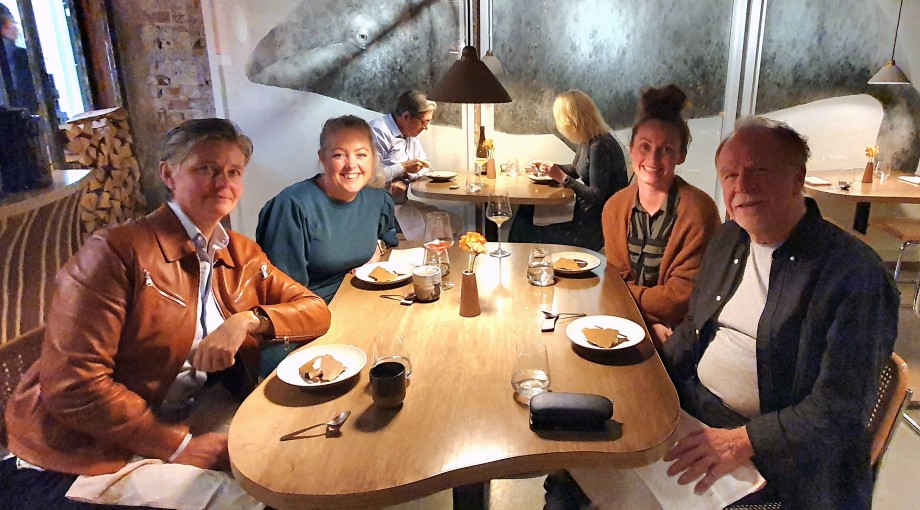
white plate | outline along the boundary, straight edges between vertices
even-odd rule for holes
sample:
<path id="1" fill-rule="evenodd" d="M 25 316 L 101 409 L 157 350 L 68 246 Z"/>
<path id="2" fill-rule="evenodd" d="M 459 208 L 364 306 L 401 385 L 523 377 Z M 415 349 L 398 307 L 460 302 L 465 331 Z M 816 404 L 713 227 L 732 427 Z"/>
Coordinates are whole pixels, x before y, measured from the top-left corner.
<path id="1" fill-rule="evenodd" d="M 529 173 L 526 173 L 528 178 L 536 183 L 546 184 L 554 182 L 556 180 L 549 176 L 540 176 Z"/>
<path id="2" fill-rule="evenodd" d="M 447 171 L 430 171 L 424 175 L 434 182 L 445 182 L 450 180 L 457 176 L 457 172 Z"/>
<path id="3" fill-rule="evenodd" d="M 589 349 L 600 351 L 607 351 L 626 348 L 636 345 L 645 338 L 645 332 L 641 325 L 627 319 L 614 316 L 598 315 L 580 318 L 573 321 L 566 328 L 566 334 L 572 342 Z M 603 348 L 589 343 L 582 330 L 590 327 L 600 327 L 616 329 L 627 337 L 627 341 L 610 348 Z"/>
<path id="4" fill-rule="evenodd" d="M 296 351 L 288 356 L 278 365 L 277 372 L 278 378 L 291 385 L 301 387 L 323 387 L 339 383 L 351 378 L 360 372 L 367 362 L 367 355 L 360 349 L 350 345 L 315 345 Z M 345 371 L 332 381 L 314 383 L 306 381 L 300 376 L 299 369 L 306 363 L 314 358 L 327 354 L 331 355 L 345 366 Z"/>
<path id="5" fill-rule="evenodd" d="M 551 254 L 551 260 L 554 266 L 554 271 L 555 271 L 561 274 L 578 274 L 590 271 L 600 265 L 600 259 L 588 253 L 571 251 L 561 252 Z M 566 270 L 555 268 L 555 262 L 561 258 L 576 259 L 584 261 L 588 264 L 579 270 Z"/>
<path id="6" fill-rule="evenodd" d="M 408 263 L 392 262 L 386 261 L 363 265 L 356 270 L 355 275 L 361 281 L 374 285 L 392 285 L 406 281 L 410 279 L 414 266 Z M 378 266 L 388 271 L 402 275 L 398 279 L 391 282 L 379 282 L 368 275 Z"/>

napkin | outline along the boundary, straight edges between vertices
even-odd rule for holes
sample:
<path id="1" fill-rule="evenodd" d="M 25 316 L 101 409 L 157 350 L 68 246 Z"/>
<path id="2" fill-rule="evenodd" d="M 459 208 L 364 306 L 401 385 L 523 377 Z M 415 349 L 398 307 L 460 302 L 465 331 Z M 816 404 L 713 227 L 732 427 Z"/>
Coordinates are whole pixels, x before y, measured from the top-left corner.
<path id="1" fill-rule="evenodd" d="M 533 225 L 537 226 L 545 226 L 572 221 L 574 217 L 575 202 L 573 201 L 566 204 L 554 205 L 536 205 L 534 208 Z"/>
<path id="2" fill-rule="evenodd" d="M 424 264 L 424 260 L 425 248 L 421 247 L 405 249 L 394 249 L 390 251 L 388 261 L 398 263 L 407 263 L 416 266 Z"/>
<path id="3" fill-rule="evenodd" d="M 805 183 L 814 186 L 820 186 L 831 185 L 831 182 L 821 178 L 813 176 L 806 176 Z"/>
<path id="4" fill-rule="evenodd" d="M 920 176 L 912 175 L 910 176 L 899 176 L 898 179 L 905 182 L 917 185 L 920 185 Z"/>
<path id="5" fill-rule="evenodd" d="M 698 495 L 694 493 L 695 483 L 679 485 L 676 477 L 669 477 L 666 472 L 671 463 L 659 460 L 650 465 L 632 469 L 608 468 L 570 468 L 571 474 L 597 509 L 639 508 L 653 510 L 677 509 L 686 510 L 718 510 L 762 488 L 767 483 L 750 461 L 720 479 L 705 493 Z M 673 436 L 674 440 L 682 438 L 690 432 L 707 428 L 703 423 L 681 410 L 678 428 Z"/>

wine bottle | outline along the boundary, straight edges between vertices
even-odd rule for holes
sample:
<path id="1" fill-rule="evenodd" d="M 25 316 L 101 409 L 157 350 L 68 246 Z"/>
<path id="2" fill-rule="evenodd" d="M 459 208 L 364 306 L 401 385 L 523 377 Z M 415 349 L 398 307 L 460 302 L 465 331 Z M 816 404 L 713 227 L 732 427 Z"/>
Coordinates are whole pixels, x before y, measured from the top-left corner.
<path id="1" fill-rule="evenodd" d="M 485 128 L 484 126 L 480 126 L 479 138 L 477 143 L 476 152 L 476 158 L 488 158 L 488 150 L 486 146 Z"/>

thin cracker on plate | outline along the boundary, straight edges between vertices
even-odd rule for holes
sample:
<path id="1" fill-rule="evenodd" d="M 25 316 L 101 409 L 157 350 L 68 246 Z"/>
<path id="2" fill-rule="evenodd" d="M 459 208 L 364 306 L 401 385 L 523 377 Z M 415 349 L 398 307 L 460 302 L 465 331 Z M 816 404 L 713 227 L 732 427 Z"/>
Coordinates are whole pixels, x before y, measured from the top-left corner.
<path id="1" fill-rule="evenodd" d="M 584 328 L 582 331 L 588 342 L 598 347 L 605 348 L 611 348 L 627 341 L 628 339 L 625 335 L 621 334 L 617 329 L 598 327 Z"/>
<path id="2" fill-rule="evenodd" d="M 567 271 L 577 271 L 587 266 L 587 262 L 579 259 L 567 258 L 563 257 L 558 259 L 554 262 L 553 267 L 556 269 Z"/>
<path id="3" fill-rule="evenodd" d="M 314 383 L 329 382 L 333 381 L 345 371 L 346 367 L 332 356 L 328 354 L 320 356 L 316 356 L 300 367 L 299 372 L 301 376 L 305 381 Z"/>
<path id="4" fill-rule="evenodd" d="M 379 282 L 384 283 L 395 282 L 405 275 L 389 271 L 380 266 L 376 266 L 367 276 Z"/>

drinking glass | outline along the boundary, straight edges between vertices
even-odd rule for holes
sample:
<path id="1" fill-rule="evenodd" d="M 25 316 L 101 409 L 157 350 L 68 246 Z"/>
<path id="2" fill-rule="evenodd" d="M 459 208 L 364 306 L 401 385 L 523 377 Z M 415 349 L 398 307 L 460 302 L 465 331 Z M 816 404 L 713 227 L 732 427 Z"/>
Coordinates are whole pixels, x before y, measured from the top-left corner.
<path id="1" fill-rule="evenodd" d="M 477 159 L 473 169 L 470 170 L 467 175 L 466 186 L 468 192 L 473 193 L 477 193 L 482 190 L 481 172 L 484 171 L 487 160 L 483 159 L 481 160 Z"/>
<path id="2" fill-rule="evenodd" d="M 891 170 L 890 164 L 886 161 L 879 161 L 876 167 L 876 172 L 879 178 L 882 183 L 889 177 Z"/>
<path id="3" fill-rule="evenodd" d="M 554 281 L 554 270 L 548 253 L 543 249 L 538 247 L 533 250 L 530 255 L 527 272 L 528 282 L 532 285 L 543 287 L 553 285 Z"/>
<path id="4" fill-rule="evenodd" d="M 412 368 L 408 350 L 406 346 L 405 336 L 401 334 L 389 332 L 377 334 L 374 339 L 373 357 L 375 365 L 387 362 L 399 362 L 405 367 L 406 377 L 411 376 Z"/>
<path id="5" fill-rule="evenodd" d="M 845 190 L 851 187 L 851 185 L 855 182 L 856 178 L 856 169 L 852 168 L 849 168 L 842 171 L 838 177 L 838 184 L 841 189 Z"/>
<path id="6" fill-rule="evenodd" d="M 516 343 L 516 357 L 511 382 L 516 394 L 516 398 L 523 403 L 529 404 L 530 399 L 537 394 L 549 391 L 550 385 L 550 374 L 546 346 L 542 341 L 525 340 Z"/>
<path id="7" fill-rule="evenodd" d="M 437 264 L 440 268 L 441 262 L 441 254 L 454 244 L 453 235 L 451 227 L 449 214 L 443 211 L 427 212 L 425 224 L 425 241 L 424 246 L 436 253 Z M 453 288 L 453 283 L 446 279 L 442 279 L 441 286 L 441 290 L 447 290 Z"/>
<path id="8" fill-rule="evenodd" d="M 516 158 L 512 158 L 507 161 L 506 167 L 506 174 L 510 177 L 518 177 L 520 172 L 518 160 Z"/>
<path id="9" fill-rule="evenodd" d="M 502 258 L 510 255 L 510 252 L 501 248 L 501 228 L 504 222 L 508 221 L 512 217 L 512 212 L 508 195 L 506 191 L 499 191 L 497 190 L 490 195 L 486 213 L 487 218 L 497 224 L 498 236 L 498 247 L 496 250 L 489 252 L 490 256 Z"/>

